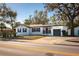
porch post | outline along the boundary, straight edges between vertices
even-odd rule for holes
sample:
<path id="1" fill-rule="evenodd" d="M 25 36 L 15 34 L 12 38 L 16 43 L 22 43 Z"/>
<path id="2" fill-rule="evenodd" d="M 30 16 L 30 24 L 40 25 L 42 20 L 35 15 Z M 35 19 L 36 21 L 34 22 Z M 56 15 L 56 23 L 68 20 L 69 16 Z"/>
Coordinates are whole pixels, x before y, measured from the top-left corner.
<path id="1" fill-rule="evenodd" d="M 40 30 L 42 36 L 43 34 L 43 27 L 40 27 Z"/>
<path id="2" fill-rule="evenodd" d="M 53 37 L 53 26 L 51 29 L 51 34 Z"/>

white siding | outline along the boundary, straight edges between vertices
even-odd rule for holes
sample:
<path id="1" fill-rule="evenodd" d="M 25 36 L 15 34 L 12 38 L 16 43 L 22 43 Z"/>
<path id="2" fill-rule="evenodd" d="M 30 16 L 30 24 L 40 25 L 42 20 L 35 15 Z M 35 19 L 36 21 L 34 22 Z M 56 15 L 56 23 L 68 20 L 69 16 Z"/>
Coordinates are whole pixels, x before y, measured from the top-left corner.
<path id="1" fill-rule="evenodd" d="M 25 35 L 29 35 L 29 28 L 24 26 L 20 26 L 16 27 L 16 35 L 19 36 Z M 28 30 L 25 32 L 23 32 L 23 28 L 26 28 Z M 18 29 L 21 29 L 21 32 L 18 32 Z"/>
<path id="2" fill-rule="evenodd" d="M 43 33 L 43 27 L 38 27 L 36 28 L 40 28 L 40 32 L 32 32 L 32 28 L 30 28 L 30 35 L 42 35 Z"/>
<path id="3" fill-rule="evenodd" d="M 51 32 L 53 36 L 53 30 L 56 29 L 60 29 L 61 31 L 61 36 L 64 36 L 62 34 L 62 30 L 68 31 L 67 30 L 67 26 L 52 26 Z"/>
<path id="4" fill-rule="evenodd" d="M 49 34 L 43 34 L 43 31 L 44 27 L 37 27 L 35 28 L 40 28 L 40 31 L 38 32 L 32 32 L 32 28 L 31 27 L 29 28 L 25 26 L 19 25 L 21 26 L 16 27 L 16 33 L 17 37 L 19 34 L 19 36 L 26 35 L 53 35 L 53 30 L 56 29 L 61 29 L 61 37 L 62 35 L 62 30 L 68 31 L 67 30 L 67 26 L 52 26 L 51 29 L 51 33 Z M 23 29 L 24 28 L 28 29 L 27 30 L 27 32 L 23 32 L 22 28 Z M 21 30 L 21 32 L 18 32 L 18 29 L 21 29 Z"/>

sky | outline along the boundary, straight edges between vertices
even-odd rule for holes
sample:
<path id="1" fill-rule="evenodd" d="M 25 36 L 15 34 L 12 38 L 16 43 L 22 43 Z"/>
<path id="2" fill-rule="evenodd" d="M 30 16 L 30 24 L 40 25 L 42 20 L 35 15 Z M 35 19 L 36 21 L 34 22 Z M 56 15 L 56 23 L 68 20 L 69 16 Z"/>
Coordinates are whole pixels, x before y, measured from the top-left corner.
<path id="1" fill-rule="evenodd" d="M 22 23 L 25 22 L 23 21 L 29 17 L 29 15 L 34 15 L 34 11 L 36 10 L 40 11 L 44 10 L 44 4 L 42 3 L 8 3 L 7 6 L 9 7 L 13 10 L 17 12 L 17 16 L 16 20 Z M 48 14 L 49 17 L 51 14 Z"/>

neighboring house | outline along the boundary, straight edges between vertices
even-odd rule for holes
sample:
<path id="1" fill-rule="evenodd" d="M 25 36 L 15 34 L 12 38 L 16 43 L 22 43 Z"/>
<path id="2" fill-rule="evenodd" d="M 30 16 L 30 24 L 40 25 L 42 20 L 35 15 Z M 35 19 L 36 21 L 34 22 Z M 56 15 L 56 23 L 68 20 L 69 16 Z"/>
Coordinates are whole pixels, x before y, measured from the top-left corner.
<path id="1" fill-rule="evenodd" d="M 58 26 L 46 25 L 31 25 L 27 26 L 23 25 L 20 25 L 16 27 L 16 34 L 17 36 L 28 35 L 46 35 L 59 36 L 63 36 L 63 34 L 64 36 L 63 31 L 67 32 L 67 26 L 63 26 L 59 25 Z"/>

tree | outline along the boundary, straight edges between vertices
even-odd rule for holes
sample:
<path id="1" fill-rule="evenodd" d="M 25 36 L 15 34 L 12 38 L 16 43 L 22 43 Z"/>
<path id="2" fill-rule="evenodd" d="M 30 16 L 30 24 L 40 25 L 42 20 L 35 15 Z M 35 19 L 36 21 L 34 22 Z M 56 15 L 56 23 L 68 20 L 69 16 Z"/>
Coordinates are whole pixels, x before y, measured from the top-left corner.
<path id="1" fill-rule="evenodd" d="M 20 22 L 15 22 L 13 28 L 14 28 L 20 25 L 22 23 Z"/>
<path id="2" fill-rule="evenodd" d="M 0 10 L 0 15 L 3 19 L 3 21 L 8 21 L 5 19 L 11 19 L 9 21 L 12 27 L 13 30 L 13 22 L 15 22 L 15 19 L 17 15 L 17 13 L 12 10 L 8 7 L 7 7 L 5 3 L 3 3 L 2 5 L 1 3 Z"/>
<path id="3" fill-rule="evenodd" d="M 0 27 L 1 31 L 5 28 L 6 28 L 5 24 L 4 23 L 0 23 Z"/>
<path id="4" fill-rule="evenodd" d="M 27 19 L 25 19 L 24 23 L 25 25 L 29 25 L 33 23 L 32 16 L 33 15 L 29 15 L 29 18 Z"/>
<path id="5" fill-rule="evenodd" d="M 51 23 L 54 25 L 56 25 L 56 20 L 55 16 L 51 16 L 50 19 Z"/>
<path id="6" fill-rule="evenodd" d="M 10 11 L 7 12 L 7 16 L 10 18 L 11 22 L 12 29 L 13 29 L 13 25 L 15 24 L 13 24 L 15 21 L 17 14 L 16 12 L 10 10 Z"/>
<path id="7" fill-rule="evenodd" d="M 30 25 L 31 24 L 31 20 L 26 19 L 24 23 L 26 25 Z"/>
<path id="8" fill-rule="evenodd" d="M 34 24 L 47 24 L 48 22 L 47 14 L 46 11 L 38 11 L 36 10 L 33 18 Z"/>
<path id="9" fill-rule="evenodd" d="M 4 23 L 0 23 L 0 32 L 3 37 L 5 37 L 5 35 L 3 29 L 7 28 L 6 27 Z"/>
<path id="10" fill-rule="evenodd" d="M 34 24 L 48 24 L 48 20 L 46 11 L 37 11 L 37 9 L 34 13 L 34 16 L 30 15 L 28 19 L 27 20 L 26 18 L 24 23 L 27 25 Z"/>
<path id="11" fill-rule="evenodd" d="M 9 8 L 5 3 L 0 4 L 0 17 L 2 17 L 2 21 L 4 23 L 6 22 L 7 23 L 7 21 L 8 21 L 9 23 L 12 26 L 12 30 L 13 30 L 13 24 L 15 22 L 15 19 L 17 15 L 17 13 Z M 8 33 L 6 32 L 5 36 L 7 34 L 8 35 Z M 11 35 L 13 35 L 11 30 Z M 5 33 L 4 31 L 3 33 Z M 8 20 L 7 20 L 8 19 Z M 6 30 L 5 31 L 6 31 Z M 10 32 L 10 31 L 9 31 Z"/>
<path id="12" fill-rule="evenodd" d="M 78 15 L 75 19 L 74 24 L 75 28 L 77 26 L 79 26 L 79 17 Z"/>
<path id="13" fill-rule="evenodd" d="M 79 4 L 77 3 L 47 3 L 49 4 L 45 4 L 45 8 L 46 8 L 50 11 L 55 11 L 53 10 L 57 9 L 59 14 L 63 14 L 68 18 L 69 22 L 71 25 L 70 24 L 71 30 L 71 36 L 74 36 L 74 22 L 75 18 L 79 15 Z"/>
<path id="14" fill-rule="evenodd" d="M 61 14 L 56 15 L 58 14 L 51 16 L 50 19 L 52 25 L 67 25 L 67 21 L 68 23 L 66 16 L 62 14 L 60 15 Z"/>
<path id="15" fill-rule="evenodd" d="M 8 9 L 8 7 L 7 9 L 6 4 L 1 4 L 0 7 L 0 18 L 1 16 L 4 22 L 7 15 Z"/>

